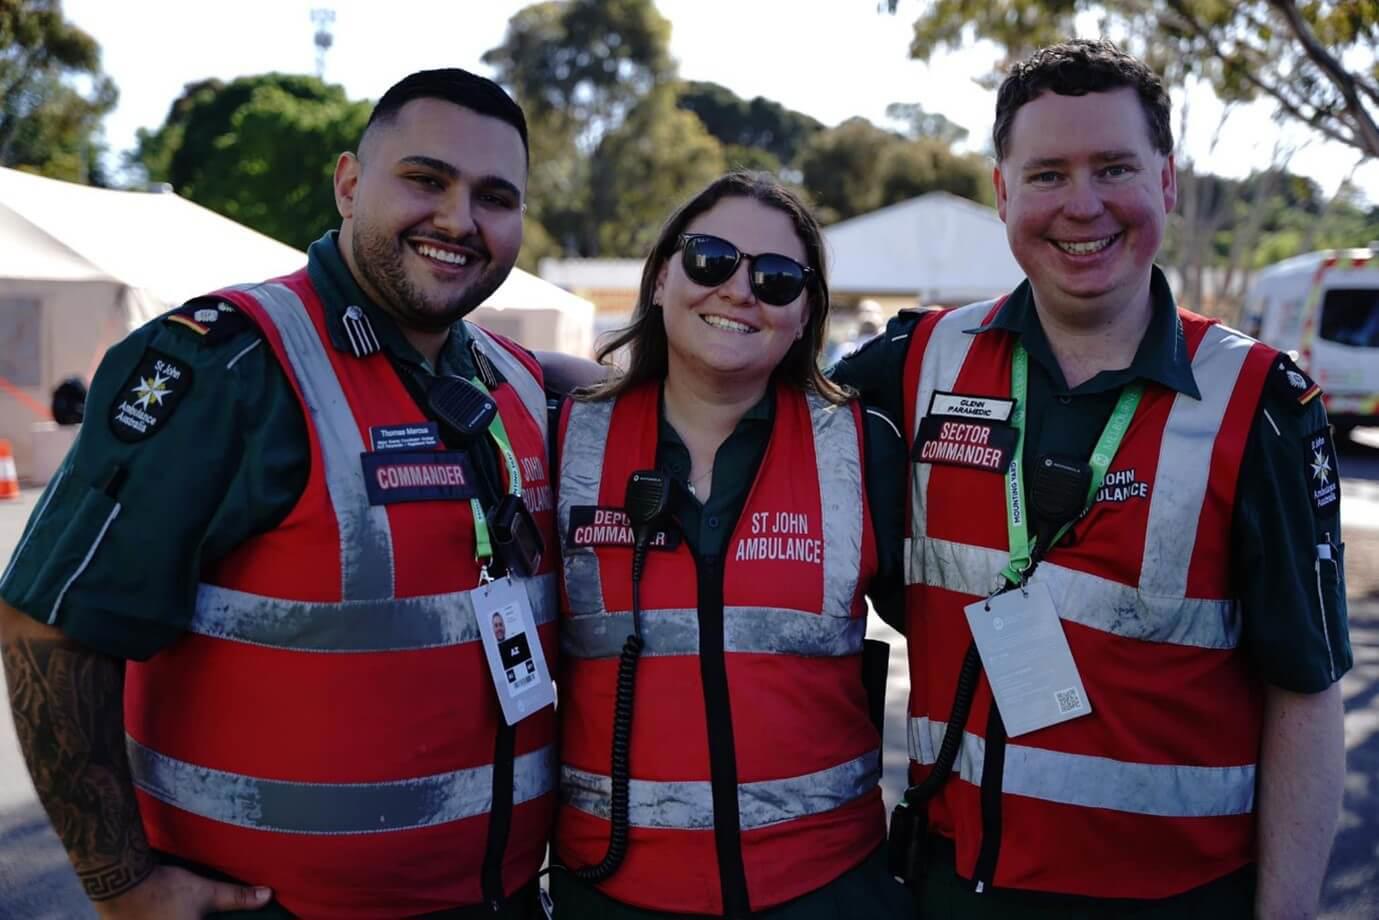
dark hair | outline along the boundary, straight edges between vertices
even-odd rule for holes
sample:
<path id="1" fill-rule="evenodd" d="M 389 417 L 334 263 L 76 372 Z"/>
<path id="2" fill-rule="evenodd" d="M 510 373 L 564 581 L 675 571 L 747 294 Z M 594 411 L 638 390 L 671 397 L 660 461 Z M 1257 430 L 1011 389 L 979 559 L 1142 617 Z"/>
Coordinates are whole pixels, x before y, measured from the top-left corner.
<path id="1" fill-rule="evenodd" d="M 391 121 L 408 102 L 421 98 L 439 99 L 506 122 L 517 130 L 529 158 L 528 134 L 526 121 L 522 108 L 496 82 L 458 68 L 417 71 L 408 75 L 388 89 L 373 108 L 364 133 L 368 133 L 376 123 Z"/>
<path id="2" fill-rule="evenodd" d="M 1004 160 L 1014 117 L 1021 107 L 1046 92 L 1067 96 L 1077 96 L 1129 87 L 1136 91 L 1146 117 L 1151 143 L 1160 154 L 1172 152 L 1171 101 L 1160 78 L 1140 60 L 1121 51 L 1109 41 L 1077 39 L 1043 48 L 1013 66 L 998 90 L 993 138 L 997 161 Z"/>
<path id="3" fill-rule="evenodd" d="M 630 350 L 629 368 L 584 395 L 596 399 L 612 398 L 646 381 L 664 379 L 668 369 L 668 345 L 661 305 L 652 302 L 659 272 L 677 250 L 679 238 L 691 221 L 728 197 L 749 198 L 788 216 L 806 252 L 806 263 L 813 271 L 805 290 L 808 317 L 803 338 L 793 343 L 773 373 L 773 378 L 803 390 L 812 390 L 836 405 L 845 402 L 849 393 L 824 376 L 817 365 L 824 343 L 829 304 L 821 227 L 799 197 L 766 172 L 732 171 L 711 183 L 669 216 L 646 260 L 633 319 L 597 350 L 598 361 L 609 365 L 611 354 L 626 345 Z"/>

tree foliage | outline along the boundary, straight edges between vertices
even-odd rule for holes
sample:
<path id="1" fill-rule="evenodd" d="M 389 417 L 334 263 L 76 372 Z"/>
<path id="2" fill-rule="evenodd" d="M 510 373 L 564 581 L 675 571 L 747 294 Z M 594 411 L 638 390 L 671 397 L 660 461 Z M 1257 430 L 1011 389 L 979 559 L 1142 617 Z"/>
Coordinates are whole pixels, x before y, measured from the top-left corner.
<path id="1" fill-rule="evenodd" d="M 806 142 L 826 127 L 818 120 L 760 96 L 746 100 L 717 83 L 692 81 L 685 84 L 679 98 L 678 106 L 697 115 L 708 131 L 724 145 L 740 148 L 753 148 L 769 153 L 778 164 L 793 164 Z"/>
<path id="2" fill-rule="evenodd" d="M 100 120 L 115 107 L 118 95 L 114 84 L 101 70 L 100 47 L 92 37 L 65 20 L 59 0 L 0 0 L 0 165 L 73 181 L 105 184 L 98 160 L 103 148 L 99 133 Z"/>
<path id="3" fill-rule="evenodd" d="M 191 83 L 172 105 L 165 123 L 155 132 L 140 131 L 134 158 L 153 181 L 168 181 L 179 194 L 290 245 L 303 249 L 338 221 L 331 180 L 338 153 L 356 147 L 370 112 L 369 103 L 349 101 L 341 86 L 326 84 L 314 77 L 273 73 L 237 79 L 227 84 L 215 79 Z"/>
<path id="4" fill-rule="evenodd" d="M 670 24 L 649 0 L 549 0 L 526 7 L 511 17 L 503 42 L 483 55 L 482 61 L 494 69 L 496 79 L 514 92 L 529 116 L 541 122 L 543 129 L 558 134 L 562 140 L 589 152 L 603 135 L 618 126 L 645 95 L 675 77 L 675 64 L 669 52 Z"/>
<path id="5" fill-rule="evenodd" d="M 510 18 L 503 42 L 483 55 L 483 61 L 494 69 L 495 79 L 512 91 L 527 113 L 531 151 L 529 183 L 530 218 L 544 229 L 543 244 L 556 246 L 569 254 L 600 255 L 604 216 L 596 211 L 592 198 L 594 151 L 624 124 L 645 98 L 674 81 L 675 63 L 669 52 L 670 25 L 649 0 L 548 0 L 523 8 Z"/>
<path id="6" fill-rule="evenodd" d="M 926 60 L 940 49 L 960 47 L 974 39 L 990 40 L 1005 50 L 1007 63 L 1037 48 L 1076 34 L 1078 18 L 1095 17 L 1100 33 L 1115 40 L 1146 61 L 1174 85 L 1196 76 L 1209 81 L 1223 101 L 1244 101 L 1262 97 L 1272 99 L 1283 114 L 1371 157 L 1379 157 L 1379 56 L 1379 3 L 1367 0 L 1195 0 L 934 0 L 915 23 L 911 56 Z"/>
<path id="7" fill-rule="evenodd" d="M 989 169 L 982 157 L 954 154 L 944 142 L 931 138 L 910 140 L 883 129 L 858 116 L 813 137 L 801 155 L 800 162 L 804 185 L 816 202 L 821 220 L 826 223 L 847 218 L 933 191 L 945 191 L 990 204 Z"/>
<path id="8" fill-rule="evenodd" d="M 638 257 L 647 254 L 663 222 L 675 207 L 726 170 L 722 148 L 693 114 L 676 108 L 673 88 L 663 88 L 646 96 L 619 128 L 605 136 L 592 160 L 591 201 L 597 227 L 600 254 L 612 256 Z"/>

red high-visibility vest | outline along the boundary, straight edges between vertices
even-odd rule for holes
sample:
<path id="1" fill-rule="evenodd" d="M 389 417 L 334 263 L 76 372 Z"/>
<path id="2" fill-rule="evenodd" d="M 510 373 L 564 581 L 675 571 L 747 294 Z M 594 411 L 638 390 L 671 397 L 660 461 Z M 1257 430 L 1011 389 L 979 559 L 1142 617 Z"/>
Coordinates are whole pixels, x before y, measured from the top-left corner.
<path id="1" fill-rule="evenodd" d="M 216 294 L 248 314 L 262 330 L 301 402 L 310 444 L 311 473 L 298 503 L 277 528 L 247 541 L 205 571 L 189 632 L 150 661 L 127 666 L 125 709 L 129 753 L 143 819 L 152 846 L 250 883 L 271 886 L 283 906 L 302 917 L 393 918 L 479 902 L 531 882 L 542 861 L 554 808 L 554 714 L 549 707 L 517 724 L 511 752 L 499 759 L 501 715 L 477 631 L 471 593 L 478 583 L 473 520 L 468 500 L 432 500 L 370 505 L 361 454 L 369 450 L 372 427 L 427 423 L 383 352 L 359 358 L 332 346 L 320 300 L 304 271 L 273 282 Z M 520 350 L 471 325 L 470 334 L 507 381 L 492 392 L 521 468 L 526 498 L 554 556 L 553 512 L 545 458 L 545 406 L 538 366 Z M 525 582 L 548 661 L 554 662 L 556 585 L 550 561 Z M 489 835 L 494 795 L 512 800 L 506 834 Z"/>
<path id="2" fill-rule="evenodd" d="M 774 425 L 766 452 L 722 560 L 694 559 L 686 544 L 649 550 L 641 592 L 644 650 L 636 675 L 631 754 L 631 837 L 626 860 L 599 890 L 620 901 L 643 908 L 701 914 L 723 913 L 725 884 L 744 889 L 752 910 L 768 908 L 818 888 L 860 863 L 883 839 L 878 733 L 868 719 L 859 663 L 865 628 L 864 589 L 877 566 L 865 494 L 859 412 L 785 386 L 776 386 Z M 584 867 L 601 861 L 609 841 L 610 751 L 618 655 L 631 628 L 631 550 L 617 516 L 631 472 L 656 467 L 659 386 L 638 387 L 614 401 L 572 403 L 562 420 L 559 511 L 565 556 L 562 602 L 562 801 L 557 820 L 556 853 L 565 866 Z M 715 804 L 736 803 L 737 818 L 718 813 Z"/>
<path id="3" fill-rule="evenodd" d="M 1075 529 L 1076 539 L 1053 548 L 1030 579 L 1049 588 L 1094 712 L 1005 742 L 987 736 L 993 697 L 982 675 L 954 771 L 929 810 L 930 829 L 955 841 L 958 873 L 982 885 L 1102 897 L 1162 899 L 1224 876 L 1255 859 L 1254 792 L 1263 696 L 1240 647 L 1241 618 L 1230 584 L 1230 536 L 1239 465 L 1274 351 L 1232 330 L 1185 311 L 1179 313 L 1200 401 L 1150 382 L 1096 501 Z M 961 662 L 972 638 L 962 607 L 992 592 L 1009 557 L 1004 477 L 997 472 L 916 462 L 911 471 L 906 577 L 911 690 L 909 734 L 912 782 L 926 776 L 945 732 Z M 989 302 L 922 317 L 911 339 L 905 368 L 906 424 L 913 437 L 935 391 L 987 397 L 1009 397 L 1014 336 L 999 330 L 970 332 L 995 316 L 998 306 Z"/>

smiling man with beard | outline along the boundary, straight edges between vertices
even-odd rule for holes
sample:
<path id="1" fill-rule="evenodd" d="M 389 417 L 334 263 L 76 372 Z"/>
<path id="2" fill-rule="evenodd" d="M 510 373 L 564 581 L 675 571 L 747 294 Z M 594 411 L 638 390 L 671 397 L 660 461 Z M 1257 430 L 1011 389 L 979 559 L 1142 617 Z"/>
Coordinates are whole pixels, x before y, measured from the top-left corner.
<path id="1" fill-rule="evenodd" d="M 495 83 L 457 69 L 414 73 L 390 89 L 377 104 L 356 153 L 341 154 L 333 179 L 342 225 L 310 246 L 307 267 L 290 276 L 210 293 L 154 321 L 111 349 L 93 380 L 81 439 L 40 501 L 0 585 L 0 638 L 16 727 L 36 788 L 100 917 L 181 918 L 252 909 L 257 917 L 535 917 L 536 881 L 552 820 L 555 758 L 552 707 L 532 704 L 509 726 L 480 639 L 501 596 L 509 640 L 526 635 L 554 670 L 553 536 L 546 465 L 546 407 L 540 366 L 521 348 L 462 320 L 506 279 L 520 250 L 528 152 L 523 112 Z"/>
<path id="2" fill-rule="evenodd" d="M 1312 917 L 1336 826 L 1344 772 L 1339 678 L 1353 663 L 1347 638 L 1338 495 L 1322 486 L 1336 457 L 1318 390 L 1283 354 L 1178 306 L 1155 260 L 1177 192 L 1168 93 L 1146 65 L 1102 41 L 1074 41 L 1039 50 L 1013 67 L 998 94 L 993 135 L 997 207 L 1027 281 L 999 300 L 897 318 L 874 342 L 840 364 L 834 377 L 904 422 L 913 440 L 905 582 L 911 682 L 909 733 L 912 787 L 892 823 L 899 871 L 915 886 L 922 917 Z"/>

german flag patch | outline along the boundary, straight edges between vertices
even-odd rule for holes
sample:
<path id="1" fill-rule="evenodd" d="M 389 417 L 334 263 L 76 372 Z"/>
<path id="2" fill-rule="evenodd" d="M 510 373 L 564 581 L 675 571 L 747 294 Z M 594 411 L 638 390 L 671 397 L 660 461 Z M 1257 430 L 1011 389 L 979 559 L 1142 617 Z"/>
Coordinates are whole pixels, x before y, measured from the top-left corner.
<path id="1" fill-rule="evenodd" d="M 1275 358 L 1268 377 L 1270 386 L 1280 399 L 1301 409 L 1322 393 L 1321 388 L 1299 368 L 1288 354 L 1280 353 Z"/>
<path id="2" fill-rule="evenodd" d="M 191 301 L 165 315 L 164 322 L 187 329 L 200 338 L 205 345 L 216 345 L 233 337 L 251 327 L 251 322 L 244 314 L 231 304 L 211 298 L 200 298 Z"/>

